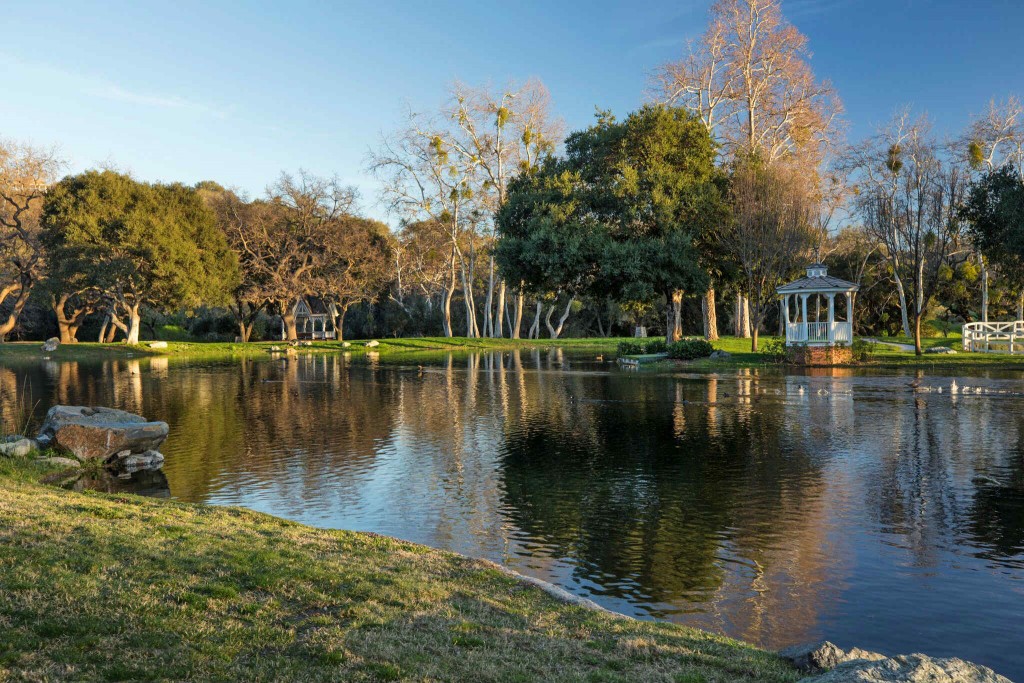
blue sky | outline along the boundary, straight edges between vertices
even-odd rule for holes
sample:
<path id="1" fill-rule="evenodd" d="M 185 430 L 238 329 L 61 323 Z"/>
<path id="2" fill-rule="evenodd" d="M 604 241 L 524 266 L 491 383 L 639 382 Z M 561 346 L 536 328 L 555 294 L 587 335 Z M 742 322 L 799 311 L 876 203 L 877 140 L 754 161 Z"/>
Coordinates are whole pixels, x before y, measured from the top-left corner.
<path id="1" fill-rule="evenodd" d="M 471 84 L 540 77 L 551 91 L 555 109 L 570 129 L 589 125 L 596 105 L 623 114 L 642 103 L 648 75 L 655 66 L 681 53 L 685 40 L 703 31 L 709 0 L 637 2 L 253 2 L 35 2 L 8 3 L 0 61 L 4 82 L 0 106 L 0 136 L 58 147 L 71 172 L 108 163 L 144 179 L 192 182 L 208 178 L 256 194 L 282 170 L 306 169 L 319 174 L 335 174 L 360 188 L 366 213 L 384 217 L 375 204 L 376 184 L 363 170 L 367 149 L 398 124 L 405 105 L 425 110 L 439 105 L 446 85 L 456 78 Z M 1021 55 L 1024 3 L 1016 0 L 783 0 L 784 13 L 809 37 L 816 75 L 833 81 L 845 105 L 850 138 L 866 136 L 903 104 L 928 111 L 940 132 L 955 132 L 992 99 L 1024 94 L 1024 59 Z"/>

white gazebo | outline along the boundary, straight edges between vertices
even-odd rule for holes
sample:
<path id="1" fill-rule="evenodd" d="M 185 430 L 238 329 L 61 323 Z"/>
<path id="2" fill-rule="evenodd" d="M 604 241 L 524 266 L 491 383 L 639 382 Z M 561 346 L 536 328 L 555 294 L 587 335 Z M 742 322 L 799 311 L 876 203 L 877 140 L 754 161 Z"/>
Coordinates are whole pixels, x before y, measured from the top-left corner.
<path id="1" fill-rule="evenodd" d="M 853 295 L 860 289 L 856 284 L 828 275 L 826 265 L 815 263 L 807 268 L 805 277 L 782 286 L 776 290 L 781 300 L 787 345 L 824 346 L 851 346 L 853 341 Z M 836 321 L 837 297 L 844 303 L 844 321 Z"/>

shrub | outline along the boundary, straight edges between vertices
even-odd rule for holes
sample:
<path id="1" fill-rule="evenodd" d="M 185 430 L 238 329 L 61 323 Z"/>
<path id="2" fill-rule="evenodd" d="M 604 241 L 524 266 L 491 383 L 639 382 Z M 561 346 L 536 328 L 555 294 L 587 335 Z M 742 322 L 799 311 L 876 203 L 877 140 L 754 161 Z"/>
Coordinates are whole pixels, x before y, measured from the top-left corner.
<path id="1" fill-rule="evenodd" d="M 667 349 L 666 340 L 654 338 L 652 339 L 638 339 L 634 341 L 624 341 L 619 343 L 617 352 L 619 356 L 639 355 L 664 353 Z"/>
<path id="2" fill-rule="evenodd" d="M 668 348 L 669 357 L 682 360 L 691 360 L 710 356 L 714 349 L 711 343 L 703 339 L 684 339 L 671 344 Z"/>
<path id="3" fill-rule="evenodd" d="M 640 355 L 640 354 L 644 353 L 644 348 L 642 342 L 624 341 L 618 344 L 617 352 L 618 356 Z"/>
<path id="4" fill-rule="evenodd" d="M 644 353 L 651 354 L 665 353 L 669 348 L 664 339 L 654 339 L 647 342 L 644 346 Z"/>
<path id="5" fill-rule="evenodd" d="M 876 343 L 859 338 L 854 340 L 852 347 L 852 353 L 855 361 L 866 362 L 870 360 L 877 347 Z"/>
<path id="6" fill-rule="evenodd" d="M 787 348 L 785 340 L 781 338 L 774 338 L 766 341 L 763 346 L 763 353 L 768 362 L 780 364 L 786 361 L 787 355 Z"/>

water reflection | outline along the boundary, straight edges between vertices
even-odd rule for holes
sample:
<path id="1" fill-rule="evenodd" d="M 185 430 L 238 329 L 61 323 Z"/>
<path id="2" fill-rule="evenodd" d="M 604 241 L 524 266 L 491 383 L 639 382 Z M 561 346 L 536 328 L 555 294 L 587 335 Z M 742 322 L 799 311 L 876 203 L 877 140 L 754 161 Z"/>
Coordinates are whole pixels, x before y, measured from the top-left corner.
<path id="1" fill-rule="evenodd" d="M 1012 676 L 1024 676 L 1012 636 L 1024 607 L 1024 405 L 1019 378 L 995 374 L 959 381 L 980 390 L 949 394 L 950 379 L 818 370 L 792 376 L 761 370 L 719 375 L 619 373 L 612 365 L 552 348 L 393 363 L 377 358 L 357 362 L 347 355 L 189 363 L 174 359 L 132 359 L 91 364 L 45 362 L 0 368 L 0 393 L 31 392 L 40 414 L 55 402 L 110 405 L 170 422 L 165 481 L 152 481 L 152 488 L 185 500 L 249 506 L 316 525 L 371 530 L 503 562 L 630 614 L 669 618 L 777 647 L 824 636 L 845 645 L 968 657 Z"/>
<path id="2" fill-rule="evenodd" d="M 100 491 L 108 493 L 128 493 L 150 497 L 167 498 L 171 496 L 169 484 L 166 474 L 160 469 L 142 470 L 119 475 L 104 470 L 94 473 L 86 474 L 65 485 L 69 490 L 82 491 Z"/>

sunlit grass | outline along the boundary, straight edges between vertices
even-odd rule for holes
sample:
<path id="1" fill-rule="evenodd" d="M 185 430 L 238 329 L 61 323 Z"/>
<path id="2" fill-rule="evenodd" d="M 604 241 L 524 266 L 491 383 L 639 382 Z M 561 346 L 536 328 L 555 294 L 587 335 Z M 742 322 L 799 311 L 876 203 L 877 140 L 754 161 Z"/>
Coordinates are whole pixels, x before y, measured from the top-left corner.
<path id="1" fill-rule="evenodd" d="M 40 466 L 0 459 L 0 680 L 106 680 L 371 681 L 791 681 L 797 676 L 774 655 L 736 641 L 672 624 L 637 621 L 562 603 L 538 589 L 516 581 L 490 564 L 371 534 L 315 529 L 251 511 L 152 500 L 124 495 L 79 494 L 31 483 Z"/>

